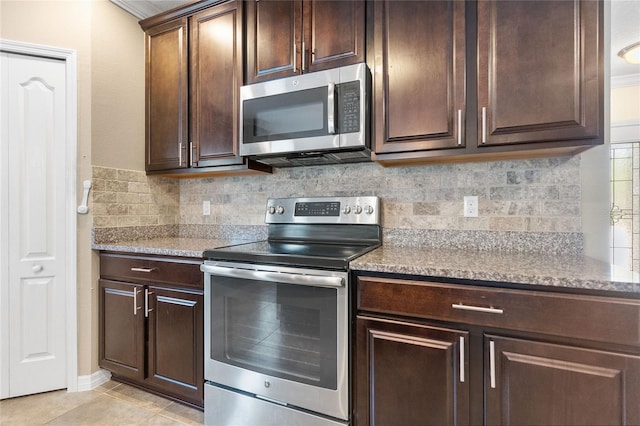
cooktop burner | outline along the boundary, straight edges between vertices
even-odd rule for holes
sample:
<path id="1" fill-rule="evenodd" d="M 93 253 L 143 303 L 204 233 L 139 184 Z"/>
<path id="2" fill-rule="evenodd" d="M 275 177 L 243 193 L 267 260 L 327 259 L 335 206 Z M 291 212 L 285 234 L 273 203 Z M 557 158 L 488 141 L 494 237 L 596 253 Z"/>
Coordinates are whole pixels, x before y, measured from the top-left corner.
<path id="1" fill-rule="evenodd" d="M 269 224 L 268 240 L 223 247 L 205 251 L 204 256 L 210 260 L 244 262 L 258 264 L 266 264 L 348 270 L 349 261 L 381 245 L 380 205 L 378 197 L 317 197 L 315 198 L 301 198 L 269 199 L 267 204 L 265 222 Z"/>
<path id="2" fill-rule="evenodd" d="M 280 242 L 261 241 L 213 249 L 205 252 L 205 257 L 211 260 L 217 260 L 272 264 L 307 267 L 318 267 L 334 269 L 347 269 L 349 262 L 359 256 L 379 246 L 379 244 L 365 245 L 351 245 L 316 243 Z"/>

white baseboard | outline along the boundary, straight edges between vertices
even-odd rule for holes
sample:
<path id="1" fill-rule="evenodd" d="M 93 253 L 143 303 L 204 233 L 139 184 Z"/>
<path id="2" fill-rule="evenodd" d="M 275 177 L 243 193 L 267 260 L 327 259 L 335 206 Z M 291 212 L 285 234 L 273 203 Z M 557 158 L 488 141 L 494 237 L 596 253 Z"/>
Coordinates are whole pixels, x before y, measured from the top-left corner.
<path id="1" fill-rule="evenodd" d="M 111 378 L 111 374 L 109 371 L 101 369 L 90 375 L 80 376 L 78 378 L 78 382 L 77 391 L 86 391 L 94 389 L 110 380 Z"/>

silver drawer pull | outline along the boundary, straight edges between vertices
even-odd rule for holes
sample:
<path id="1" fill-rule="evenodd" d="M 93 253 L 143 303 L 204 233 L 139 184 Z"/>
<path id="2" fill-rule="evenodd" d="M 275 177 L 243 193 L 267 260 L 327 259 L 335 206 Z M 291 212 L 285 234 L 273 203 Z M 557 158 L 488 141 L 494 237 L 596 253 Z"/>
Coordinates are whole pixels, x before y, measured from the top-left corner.
<path id="1" fill-rule="evenodd" d="M 149 295 L 151 295 L 154 293 L 152 292 L 151 292 L 147 289 L 145 289 L 145 317 L 147 317 L 149 316 L 149 312 L 153 311 L 153 309 L 150 309 L 149 306 Z"/>
<path id="2" fill-rule="evenodd" d="M 487 139 L 487 109 L 486 107 L 482 107 L 482 125 L 481 140 L 482 144 L 485 144 Z"/>
<path id="3" fill-rule="evenodd" d="M 133 272 L 141 272 L 148 273 L 152 272 L 158 268 L 150 268 L 136 267 L 132 267 L 131 270 Z"/>
<path id="4" fill-rule="evenodd" d="M 488 313 L 497 314 L 503 314 L 504 310 L 499 308 L 487 307 L 475 306 L 471 305 L 455 304 L 451 304 L 452 308 L 455 309 L 471 311 Z"/>
<path id="5" fill-rule="evenodd" d="M 134 288 L 133 291 L 133 299 L 134 297 L 133 306 L 133 315 L 137 315 L 137 311 L 143 308 L 139 307 L 138 308 L 137 300 L 137 296 L 138 292 L 137 288 Z"/>
<path id="6" fill-rule="evenodd" d="M 462 145 L 462 110 L 460 109 L 458 110 L 457 125 L 457 129 L 458 137 L 457 141 L 458 145 Z"/>
<path id="7" fill-rule="evenodd" d="M 465 340 L 463 336 L 459 336 L 459 356 L 460 360 L 459 371 L 459 379 L 461 383 L 465 383 Z"/>
<path id="8" fill-rule="evenodd" d="M 490 343 L 490 385 L 492 389 L 496 389 L 496 378 L 495 357 L 495 344 L 493 340 L 491 340 Z"/>

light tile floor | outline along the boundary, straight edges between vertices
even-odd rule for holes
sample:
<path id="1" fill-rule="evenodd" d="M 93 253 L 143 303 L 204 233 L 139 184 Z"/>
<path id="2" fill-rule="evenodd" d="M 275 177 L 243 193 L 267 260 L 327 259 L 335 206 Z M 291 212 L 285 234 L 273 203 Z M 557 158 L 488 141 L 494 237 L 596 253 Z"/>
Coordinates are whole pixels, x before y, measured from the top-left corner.
<path id="1" fill-rule="evenodd" d="M 4 400 L 0 401 L 0 426 L 63 425 L 67 426 L 82 425 L 188 425 L 201 425 L 204 421 L 204 415 L 201 411 L 114 381 L 110 381 L 91 391 L 72 393 L 63 390 Z"/>

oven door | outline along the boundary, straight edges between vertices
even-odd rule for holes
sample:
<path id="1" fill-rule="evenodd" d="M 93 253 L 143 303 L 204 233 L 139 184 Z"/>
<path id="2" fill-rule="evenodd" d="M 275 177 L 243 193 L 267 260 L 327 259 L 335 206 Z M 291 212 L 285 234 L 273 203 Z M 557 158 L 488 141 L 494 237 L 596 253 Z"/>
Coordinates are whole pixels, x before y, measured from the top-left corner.
<path id="1" fill-rule="evenodd" d="M 206 261 L 202 268 L 205 273 L 205 380 L 253 394 L 257 397 L 302 408 L 344 420 L 349 419 L 348 344 L 349 338 L 348 273 L 338 271 L 328 271 L 224 262 Z"/>

